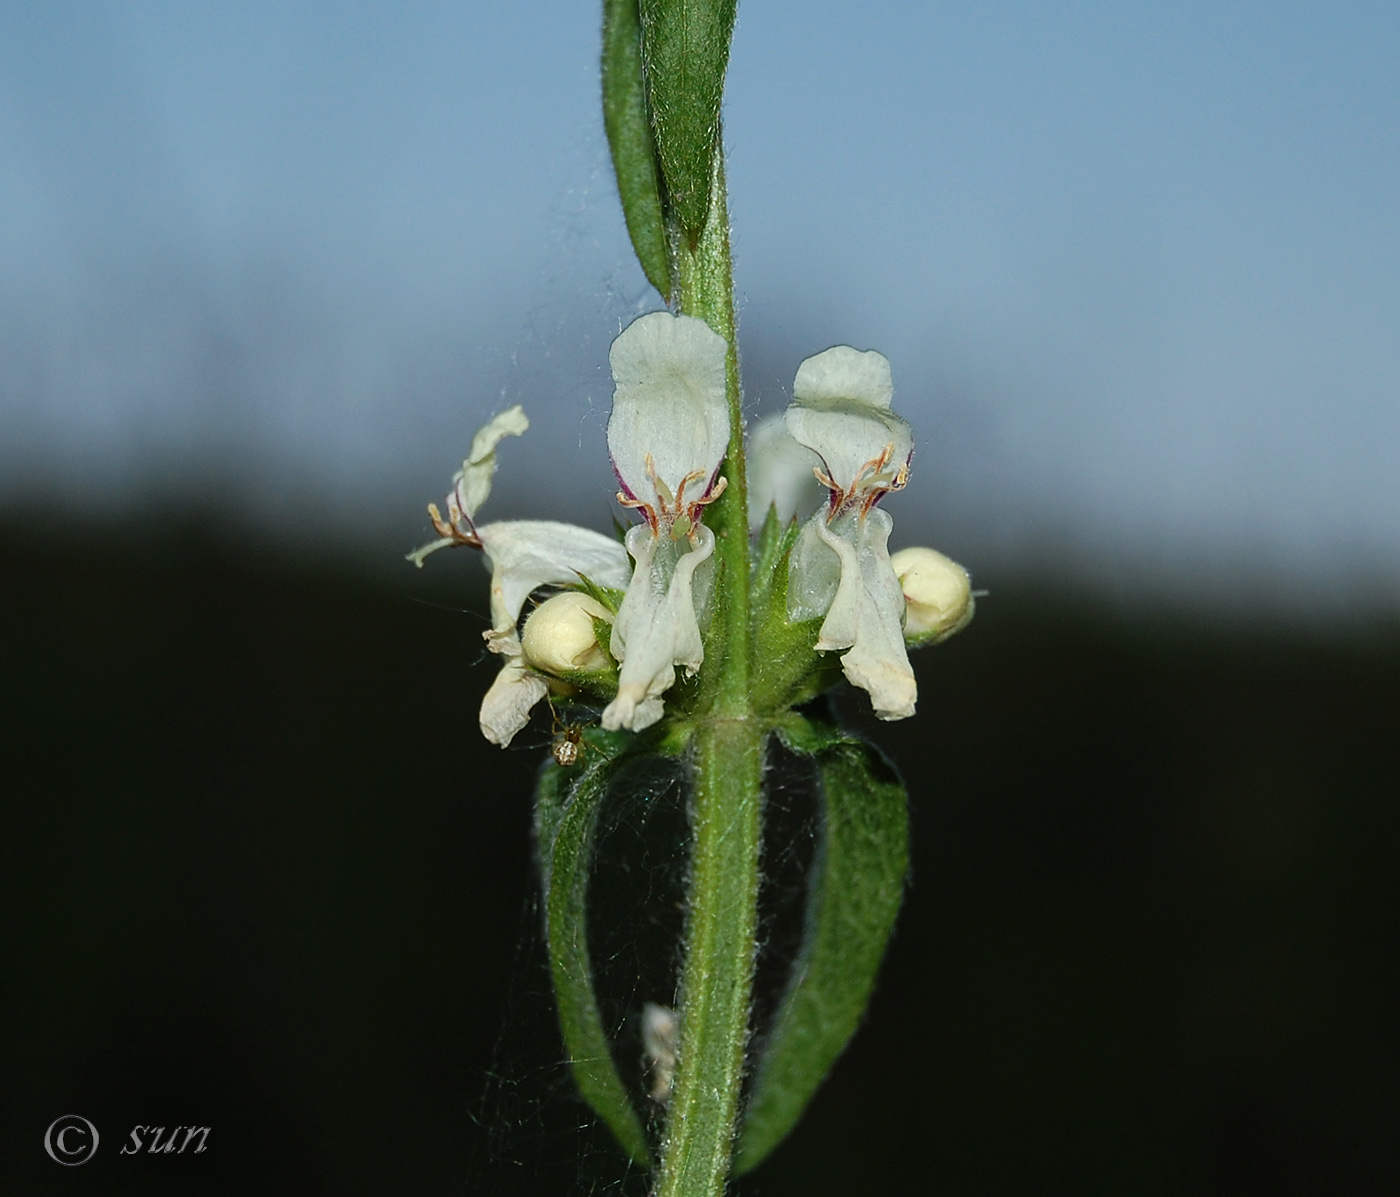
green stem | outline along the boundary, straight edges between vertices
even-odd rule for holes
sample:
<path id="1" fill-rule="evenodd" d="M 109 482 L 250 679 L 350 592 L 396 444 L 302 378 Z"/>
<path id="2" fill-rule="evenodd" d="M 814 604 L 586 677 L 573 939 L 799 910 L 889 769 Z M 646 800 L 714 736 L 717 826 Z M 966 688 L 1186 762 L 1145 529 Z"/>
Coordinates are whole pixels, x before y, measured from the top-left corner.
<path id="1" fill-rule="evenodd" d="M 717 679 L 696 721 L 693 745 L 692 851 L 684 961 L 680 989 L 681 1041 L 657 1188 L 658 1197 L 720 1197 L 729 1176 L 748 1036 L 757 925 L 763 737 L 750 697 L 749 556 L 746 483 L 727 211 L 722 148 L 716 148 L 711 211 L 694 249 L 673 229 L 675 278 L 680 311 L 703 318 L 726 339 L 731 438 L 725 469 L 729 489 L 705 519 L 716 535 L 721 602 L 716 604 L 705 667 Z"/>
<path id="2" fill-rule="evenodd" d="M 748 1032 L 757 914 L 762 736 L 756 720 L 710 720 L 701 723 L 695 739 L 691 874 L 685 963 L 681 991 L 681 1038 L 678 1069 L 670 1103 L 657 1197 L 719 1197 L 729 1176 Z"/>
<path id="3" fill-rule="evenodd" d="M 704 521 L 715 533 L 719 575 L 716 589 L 724 598 L 711 617 L 723 625 L 709 639 L 723 655 L 723 660 L 706 662 L 706 672 L 718 680 L 713 701 L 715 712 L 734 718 L 746 717 L 751 711 L 749 688 L 749 545 L 746 474 L 728 219 L 722 145 L 716 148 L 712 200 L 707 223 L 694 249 L 688 248 L 684 235 L 673 229 L 674 267 L 679 311 L 705 320 L 727 343 L 726 375 L 730 420 L 730 441 L 723 472 L 728 484 L 724 496 L 708 510 Z"/>

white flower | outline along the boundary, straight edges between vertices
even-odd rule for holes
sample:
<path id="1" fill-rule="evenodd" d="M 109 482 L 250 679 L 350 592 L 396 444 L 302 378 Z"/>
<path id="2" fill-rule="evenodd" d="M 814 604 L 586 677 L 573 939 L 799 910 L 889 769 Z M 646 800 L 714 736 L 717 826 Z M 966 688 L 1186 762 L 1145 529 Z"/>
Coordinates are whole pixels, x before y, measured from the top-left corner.
<path id="1" fill-rule="evenodd" d="M 889 410 L 893 389 L 888 361 L 880 354 L 839 345 L 801 363 L 794 385 L 794 401 L 784 416 L 791 437 L 821 458 L 815 477 L 828 489 L 828 504 L 805 525 L 789 559 L 788 618 L 801 621 L 825 615 L 815 647 L 820 651 L 847 650 L 841 660 L 847 679 L 869 692 L 876 715 L 889 721 L 913 715 L 918 690 L 904 643 L 905 598 L 886 548 L 893 521 L 876 505 L 885 494 L 905 486 L 913 444 L 908 424 Z"/>
<path id="2" fill-rule="evenodd" d="M 641 512 L 646 520 L 628 531 L 625 544 L 636 564 L 611 634 L 611 648 L 620 665 L 618 694 L 601 716 L 604 728 L 641 730 L 660 720 L 664 709 L 660 695 L 674 683 L 676 665 L 693 675 L 704 658 L 696 607 L 702 605 L 709 571 L 696 572 L 714 554 L 714 534 L 700 522 L 702 508 L 721 494 L 726 482 L 717 475 L 729 441 L 725 341 L 700 320 L 659 311 L 637 319 L 614 341 L 609 356 L 616 390 L 607 432 L 611 460 L 622 487 L 618 501 Z"/>
<path id="3" fill-rule="evenodd" d="M 529 426 L 522 409 L 517 406 L 497 415 L 474 436 L 470 454 L 453 478 L 453 490 L 447 497 L 448 518 L 444 521 L 435 503 L 427 507 L 440 538 L 407 555 L 420 569 L 426 556 L 442 548 L 465 545 L 482 550 L 493 568 L 490 595 L 492 627 L 484 634 L 489 650 L 507 657 L 501 672 L 482 703 L 481 726 L 486 739 L 504 746 L 528 721 L 530 708 L 545 695 L 545 682 L 526 668 L 516 627 L 524 603 L 532 592 L 544 586 L 573 586 L 583 574 L 602 586 L 619 589 L 626 585 L 629 577 L 627 554 L 615 540 L 582 527 L 551 521 L 507 521 L 478 525 L 474 516 L 489 495 L 496 466 L 496 447 L 505 436 L 521 435 Z"/>

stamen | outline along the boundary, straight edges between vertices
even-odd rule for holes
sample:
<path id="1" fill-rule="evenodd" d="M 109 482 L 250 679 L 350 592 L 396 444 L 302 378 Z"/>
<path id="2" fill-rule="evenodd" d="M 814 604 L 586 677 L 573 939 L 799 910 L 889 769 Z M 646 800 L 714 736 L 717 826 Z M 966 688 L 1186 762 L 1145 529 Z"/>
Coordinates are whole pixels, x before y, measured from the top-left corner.
<path id="1" fill-rule="evenodd" d="M 652 455 L 648 452 L 644 458 L 645 467 L 662 507 L 663 511 L 670 510 L 675 502 L 671 493 L 664 480 L 657 476 Z"/>
<path id="2" fill-rule="evenodd" d="M 693 481 L 704 477 L 704 469 L 696 469 L 685 476 L 681 481 L 678 487 L 675 498 L 675 508 L 678 512 L 682 510 L 683 506 L 683 497 L 686 486 Z"/>
<path id="3" fill-rule="evenodd" d="M 692 510 L 699 507 L 709 505 L 718 499 L 727 489 L 728 481 L 726 476 L 720 476 L 708 494 L 692 504 Z"/>
<path id="4" fill-rule="evenodd" d="M 455 545 L 466 545 L 478 549 L 482 547 L 481 541 L 469 519 L 463 514 L 454 500 L 449 503 L 450 521 L 443 519 L 435 502 L 427 504 L 427 510 L 434 527 L 440 537 L 451 540 Z M 465 530 L 458 526 L 462 522 L 466 522 L 468 526 Z"/>
<path id="5" fill-rule="evenodd" d="M 619 490 L 616 494 L 616 498 L 619 504 L 625 508 L 641 510 L 653 532 L 658 530 L 658 515 L 649 503 L 628 496 L 624 491 Z"/>
<path id="6" fill-rule="evenodd" d="M 909 468 L 907 459 L 892 476 L 885 472 L 894 454 L 894 443 L 886 444 L 880 455 L 862 464 L 856 472 L 849 488 L 844 489 L 818 468 L 814 468 L 815 477 L 829 490 L 827 524 L 831 523 L 858 502 L 861 519 L 887 493 L 904 488 L 907 483 Z"/>

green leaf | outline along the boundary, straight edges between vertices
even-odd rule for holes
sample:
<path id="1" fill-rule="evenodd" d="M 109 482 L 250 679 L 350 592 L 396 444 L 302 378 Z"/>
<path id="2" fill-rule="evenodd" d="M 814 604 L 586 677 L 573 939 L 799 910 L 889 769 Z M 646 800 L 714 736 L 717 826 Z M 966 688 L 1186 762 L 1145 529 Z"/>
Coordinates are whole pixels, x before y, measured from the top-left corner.
<path id="1" fill-rule="evenodd" d="M 791 720 L 779 732 L 790 748 L 815 756 L 820 782 L 821 834 L 809 885 L 804 943 L 793 968 L 788 988 L 756 1068 L 756 1078 L 737 1154 L 736 1173 L 748 1171 L 762 1161 L 794 1127 L 817 1088 L 857 1028 L 865 1010 L 901 902 L 908 861 L 907 801 L 903 785 L 892 767 L 873 745 L 803 721 Z"/>
<path id="2" fill-rule="evenodd" d="M 720 148 L 720 113 L 737 0 L 640 0 L 642 62 L 653 132 L 670 208 L 692 248 L 697 244 L 710 208 L 714 159 Z"/>
<path id="3" fill-rule="evenodd" d="M 644 272 L 666 301 L 670 301 L 672 287 L 669 256 L 655 146 L 647 110 L 641 58 L 641 30 L 638 0 L 603 0 L 602 71 L 603 113 L 620 197 L 629 234 Z"/>
<path id="4" fill-rule="evenodd" d="M 785 525 L 778 514 L 776 504 L 771 502 L 752 548 L 751 556 L 752 574 L 751 596 L 756 597 L 771 586 L 773 575 L 779 561 L 790 550 L 798 531 L 795 519 Z"/>
<path id="5" fill-rule="evenodd" d="M 543 886 L 547 940 L 561 1029 L 573 1075 L 581 1095 L 606 1123 L 630 1157 L 642 1167 L 652 1166 L 643 1126 L 616 1069 L 596 999 L 586 933 L 586 899 L 598 813 L 616 760 L 608 751 L 617 743 L 611 738 L 590 736 L 583 763 L 567 768 L 551 764 L 542 773 L 536 795 L 536 841 Z"/>

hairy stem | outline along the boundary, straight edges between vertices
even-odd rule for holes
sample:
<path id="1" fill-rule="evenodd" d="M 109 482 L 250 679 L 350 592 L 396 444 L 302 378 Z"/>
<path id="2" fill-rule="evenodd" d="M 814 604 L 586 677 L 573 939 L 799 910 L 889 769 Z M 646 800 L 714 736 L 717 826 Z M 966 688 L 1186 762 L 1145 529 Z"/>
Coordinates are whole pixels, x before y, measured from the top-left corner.
<path id="1" fill-rule="evenodd" d="M 753 714 L 750 692 L 749 557 L 746 480 L 722 146 L 716 148 L 712 202 L 706 226 L 693 251 L 683 236 L 673 235 L 676 280 L 680 311 L 705 319 L 727 341 L 727 384 L 732 436 L 725 467 L 728 490 L 706 519 L 716 534 L 722 598 L 712 616 L 718 624 L 708 642 L 717 650 L 704 666 L 717 680 L 696 724 L 693 746 L 692 846 L 685 951 L 680 990 L 681 1035 L 678 1068 L 670 1106 L 657 1191 L 659 1197 L 719 1197 L 730 1172 L 748 1034 L 757 923 L 763 734 Z"/>
<path id="2" fill-rule="evenodd" d="M 726 376 L 730 421 L 730 441 L 723 472 L 728 484 L 725 493 L 706 515 L 705 522 L 715 533 L 722 599 L 712 617 L 723 625 L 711 641 L 724 654 L 721 661 L 706 661 L 706 672 L 717 678 L 713 703 L 716 713 L 738 719 L 750 714 L 749 673 L 749 548 L 746 473 L 730 246 L 722 146 L 716 148 L 711 207 L 707 222 L 695 249 L 691 251 L 678 231 L 673 236 L 679 311 L 704 320 L 727 342 Z"/>
<path id="3" fill-rule="evenodd" d="M 695 737 L 691 872 L 685 959 L 681 990 L 681 1037 L 678 1068 L 669 1110 L 657 1194 L 661 1197 L 719 1197 L 729 1174 L 748 1033 L 757 912 L 762 736 L 756 720 L 713 719 L 702 722 Z"/>

